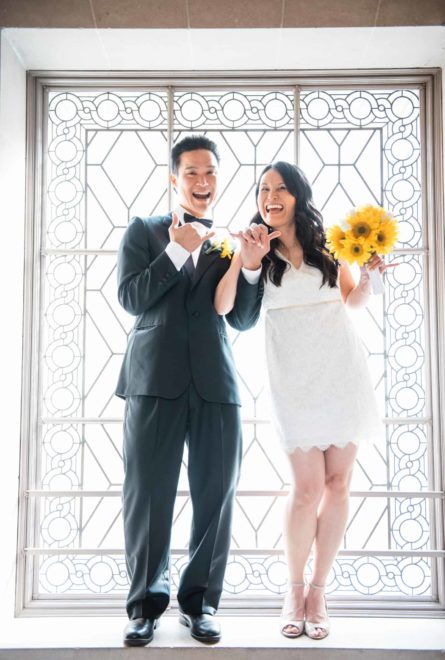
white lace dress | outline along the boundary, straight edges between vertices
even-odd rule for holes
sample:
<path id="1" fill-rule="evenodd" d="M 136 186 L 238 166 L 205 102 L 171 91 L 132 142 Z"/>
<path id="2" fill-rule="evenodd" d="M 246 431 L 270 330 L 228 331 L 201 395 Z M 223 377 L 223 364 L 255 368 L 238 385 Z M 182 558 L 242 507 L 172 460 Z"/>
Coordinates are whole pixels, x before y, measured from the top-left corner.
<path id="1" fill-rule="evenodd" d="M 383 431 L 363 348 L 342 301 L 339 288 L 332 288 L 327 285 L 321 287 L 322 275 L 318 269 L 304 264 L 298 269 L 291 265 L 284 273 L 280 288 L 266 281 L 263 302 L 265 322 L 266 355 L 271 395 L 273 422 L 280 442 L 286 452 L 290 453 L 297 447 L 307 451 L 313 447 L 324 449 L 331 445 L 343 447 L 350 442 L 358 444 L 364 441 L 376 441 Z"/>

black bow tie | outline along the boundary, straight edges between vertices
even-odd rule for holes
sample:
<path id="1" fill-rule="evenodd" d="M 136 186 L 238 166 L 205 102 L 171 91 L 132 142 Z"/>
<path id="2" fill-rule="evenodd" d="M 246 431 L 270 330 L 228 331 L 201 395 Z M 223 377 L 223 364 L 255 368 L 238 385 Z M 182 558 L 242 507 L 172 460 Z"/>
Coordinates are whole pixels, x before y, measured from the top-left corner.
<path id="1" fill-rule="evenodd" d="M 185 212 L 183 218 L 184 216 L 184 223 L 194 222 L 195 221 L 199 222 L 205 226 L 209 229 L 212 227 L 213 222 L 211 219 L 201 218 L 194 217 L 194 216 L 186 212 Z"/>

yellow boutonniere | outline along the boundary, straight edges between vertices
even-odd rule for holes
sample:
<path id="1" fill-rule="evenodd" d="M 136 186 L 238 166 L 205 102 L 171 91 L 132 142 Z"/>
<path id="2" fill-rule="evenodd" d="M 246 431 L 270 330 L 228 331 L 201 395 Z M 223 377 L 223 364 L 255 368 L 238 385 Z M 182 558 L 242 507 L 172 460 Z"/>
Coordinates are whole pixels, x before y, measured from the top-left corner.
<path id="1" fill-rule="evenodd" d="M 206 255 L 213 252 L 220 252 L 220 258 L 225 258 L 232 259 L 233 255 L 235 251 L 235 244 L 227 237 L 222 238 L 217 238 L 211 242 L 209 247 L 205 251 Z"/>

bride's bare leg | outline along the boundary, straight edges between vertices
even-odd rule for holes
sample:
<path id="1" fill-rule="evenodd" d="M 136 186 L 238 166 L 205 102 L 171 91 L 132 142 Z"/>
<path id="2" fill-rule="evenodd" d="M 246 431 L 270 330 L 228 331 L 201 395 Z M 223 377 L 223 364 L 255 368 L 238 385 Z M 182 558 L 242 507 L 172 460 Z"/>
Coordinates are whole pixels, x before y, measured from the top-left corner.
<path id="1" fill-rule="evenodd" d="M 357 452 L 357 447 L 351 443 L 344 448 L 330 447 L 324 452 L 325 468 L 325 487 L 318 513 L 318 518 L 314 549 L 314 560 L 312 576 L 312 584 L 323 587 L 326 583 L 327 577 L 335 559 L 344 534 L 348 518 L 349 506 L 349 491 L 353 468 Z M 327 619 L 323 589 L 312 588 L 307 590 L 306 603 L 306 619 L 314 623 L 320 622 Z M 320 636 L 324 636 L 322 629 L 318 629 Z"/>
<path id="2" fill-rule="evenodd" d="M 296 586 L 304 584 L 304 569 L 315 537 L 317 526 L 317 510 L 323 493 L 325 478 L 324 456 L 322 451 L 314 448 L 307 452 L 297 449 L 289 456 L 292 478 L 290 491 L 285 511 L 284 530 L 286 558 L 287 558 L 290 585 L 283 609 L 287 613 L 292 613 L 292 619 L 299 621 L 304 619 L 304 588 Z M 283 632 L 298 634 L 294 626 L 286 626 Z"/>

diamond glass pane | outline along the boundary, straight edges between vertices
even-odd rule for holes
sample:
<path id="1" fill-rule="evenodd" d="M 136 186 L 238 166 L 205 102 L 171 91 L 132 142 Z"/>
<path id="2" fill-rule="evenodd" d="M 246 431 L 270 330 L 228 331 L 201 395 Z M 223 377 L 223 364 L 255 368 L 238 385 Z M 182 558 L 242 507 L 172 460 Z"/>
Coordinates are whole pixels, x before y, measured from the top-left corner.
<path id="1" fill-rule="evenodd" d="M 420 100 L 418 90 L 401 89 L 397 90 L 372 90 L 311 91 L 302 92 L 300 120 L 301 133 L 301 164 L 312 182 L 316 202 L 323 214 L 327 225 L 337 222 L 350 208 L 370 203 L 382 205 L 400 220 L 399 247 L 421 247 L 423 243 L 422 234 L 420 118 Z"/>
<path id="2" fill-rule="evenodd" d="M 49 92 L 48 120 L 46 226 L 43 243 L 49 248 L 117 249 L 121 237 L 130 217 L 139 214 L 148 215 L 166 207 L 168 164 L 167 131 L 167 94 L 163 92 L 138 92 L 122 94 L 83 91 L 75 94 L 70 92 Z"/>

